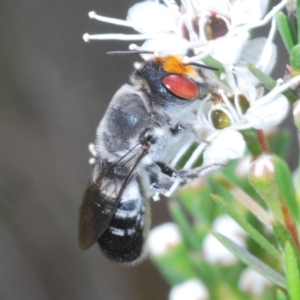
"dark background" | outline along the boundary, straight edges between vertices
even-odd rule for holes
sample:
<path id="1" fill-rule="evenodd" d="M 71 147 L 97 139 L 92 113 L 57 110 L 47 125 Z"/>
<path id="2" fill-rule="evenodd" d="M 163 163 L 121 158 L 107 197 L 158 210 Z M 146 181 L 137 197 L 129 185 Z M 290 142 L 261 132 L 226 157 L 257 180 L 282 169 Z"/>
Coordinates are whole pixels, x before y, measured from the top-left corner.
<path id="1" fill-rule="evenodd" d="M 88 145 L 93 140 L 96 128 L 112 95 L 125 82 L 133 69 L 132 62 L 139 57 L 114 57 L 105 55 L 105 51 L 127 49 L 127 43 L 113 42 L 96 42 L 85 43 L 81 38 L 84 33 L 126 32 L 126 28 L 104 24 L 90 19 L 87 12 L 94 10 L 105 15 L 125 18 L 127 10 L 134 2 L 121 0 L 105 1 L 89 1 L 33 0 L 29 1 L 1 0 L 0 5 L 0 103 L 0 137 L 1 141 L 0 164 L 0 299 L 166 299 L 169 288 L 149 261 L 133 268 L 126 268 L 108 261 L 96 246 L 85 252 L 79 252 L 77 245 L 77 212 L 90 171 Z M 155 223 L 162 222 L 167 218 L 165 203 L 152 204 Z"/>
<path id="2" fill-rule="evenodd" d="M 87 162 L 90 156 L 86 146 L 93 140 L 97 125 L 114 92 L 126 81 L 133 68 L 132 64 L 137 57 L 114 57 L 105 55 L 105 51 L 127 49 L 128 43 L 101 41 L 83 42 L 82 37 L 84 33 L 130 32 L 130 29 L 101 23 L 88 17 L 88 12 L 94 10 L 100 14 L 124 19 L 128 8 L 137 1 L 113 0 L 109 1 L 99 0 L 80 1 L 76 0 L 33 0 L 29 1 L 13 0 L 0 0 L 0 139 L 1 143 L 0 158 L 0 299 L 159 299 L 166 299 L 169 287 L 148 260 L 135 268 L 125 268 L 106 260 L 96 245 L 87 252 L 80 252 L 77 247 L 77 212 L 86 185 L 90 167 Z M 165 203 L 161 201 L 152 205 L 154 225 L 168 220 Z M 278 66 L 278 76 L 282 76 L 285 62 L 280 60 Z"/>

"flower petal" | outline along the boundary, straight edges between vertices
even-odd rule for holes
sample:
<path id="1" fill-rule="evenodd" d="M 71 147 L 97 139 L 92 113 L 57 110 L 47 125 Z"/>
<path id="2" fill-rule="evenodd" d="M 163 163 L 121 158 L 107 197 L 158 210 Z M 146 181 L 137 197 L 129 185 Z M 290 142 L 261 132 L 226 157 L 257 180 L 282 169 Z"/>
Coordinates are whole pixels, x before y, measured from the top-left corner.
<path id="1" fill-rule="evenodd" d="M 211 47 L 211 51 L 209 53 L 212 57 L 224 64 L 230 65 L 235 64 L 240 55 L 242 49 L 244 44 L 248 38 L 249 37 L 248 32 L 245 31 L 235 36 L 225 36 L 209 42 L 209 47 Z"/>
<path id="2" fill-rule="evenodd" d="M 216 138 L 211 141 L 209 146 L 206 149 L 203 156 L 204 161 L 204 165 L 216 163 L 228 162 L 229 160 L 241 158 L 245 152 L 246 148 L 246 144 L 244 140 L 242 135 L 238 132 L 234 130 L 228 129 L 224 129 Z"/>
<path id="3" fill-rule="evenodd" d="M 238 25 L 250 23 L 261 19 L 265 13 L 268 5 L 268 0 L 244 0 L 240 1 L 235 1 L 233 6 L 232 7 L 231 14 L 233 17 L 233 25 L 236 26 Z"/>
<path id="4" fill-rule="evenodd" d="M 267 44 L 267 39 L 263 37 L 257 38 L 246 42 L 244 46 L 236 63 L 239 73 L 245 73 L 241 76 L 248 77 L 246 83 L 256 85 L 258 81 L 249 71 L 246 64 L 250 63 L 259 68 L 266 74 L 270 74 L 275 65 L 276 61 L 277 48 L 273 43 Z"/>
<path id="5" fill-rule="evenodd" d="M 199 280 L 197 279 L 190 279 L 180 284 L 173 286 L 170 292 L 169 296 L 169 300 L 183 300 L 181 299 L 190 300 L 204 300 L 208 299 L 208 291 L 204 284 Z"/>
<path id="6" fill-rule="evenodd" d="M 257 100 L 246 113 L 245 117 L 250 126 L 256 129 L 261 129 L 272 126 L 277 125 L 283 121 L 286 117 L 290 106 L 288 100 L 282 95 L 276 95 L 278 96 L 274 99 L 265 104 L 260 105 L 260 99 Z"/>
<path id="7" fill-rule="evenodd" d="M 133 28 L 137 31 L 141 33 L 162 33 L 171 32 L 176 30 L 176 20 L 178 17 L 178 13 L 174 10 L 170 9 L 166 6 L 158 3 L 154 1 L 144 1 L 146 2 L 141 2 L 134 5 L 129 9 L 127 17 L 127 21 L 137 24 Z"/>
<path id="8" fill-rule="evenodd" d="M 149 233 L 148 243 L 148 247 L 150 255 L 155 256 L 160 256 L 165 254 L 171 249 L 169 248 L 175 247 L 180 243 L 182 239 L 180 231 L 178 225 L 174 223 L 170 222 L 169 222 L 156 227 L 152 229 Z"/>
<path id="9" fill-rule="evenodd" d="M 142 46 L 137 49 L 143 50 L 147 50 L 157 52 L 155 53 L 162 57 L 169 55 L 173 55 L 178 54 L 182 55 L 186 54 L 187 51 L 189 47 L 189 43 L 188 41 L 183 39 L 176 35 L 167 34 L 165 35 L 155 39 L 149 39 L 144 42 Z M 141 55 L 143 59 L 147 60 L 153 57 L 153 55 L 149 54 L 143 54 Z"/>

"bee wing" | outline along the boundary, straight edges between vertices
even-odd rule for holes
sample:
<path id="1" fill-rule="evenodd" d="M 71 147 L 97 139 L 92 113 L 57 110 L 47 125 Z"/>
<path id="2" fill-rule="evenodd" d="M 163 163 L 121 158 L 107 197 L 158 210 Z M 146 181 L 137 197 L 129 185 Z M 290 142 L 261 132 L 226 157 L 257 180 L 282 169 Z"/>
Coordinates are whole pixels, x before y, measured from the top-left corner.
<path id="1" fill-rule="evenodd" d="M 123 191 L 134 174 L 137 167 L 142 158 L 147 154 L 148 149 L 140 145 L 136 145 L 123 156 L 115 162 L 104 165 L 96 163 L 93 169 L 90 183 L 84 194 L 82 204 L 80 208 L 79 219 L 79 233 L 78 237 L 80 250 L 85 250 L 92 246 L 93 243 L 99 239 L 99 238 L 107 228 L 120 202 Z M 94 181 L 93 179 L 96 173 L 96 178 Z"/>

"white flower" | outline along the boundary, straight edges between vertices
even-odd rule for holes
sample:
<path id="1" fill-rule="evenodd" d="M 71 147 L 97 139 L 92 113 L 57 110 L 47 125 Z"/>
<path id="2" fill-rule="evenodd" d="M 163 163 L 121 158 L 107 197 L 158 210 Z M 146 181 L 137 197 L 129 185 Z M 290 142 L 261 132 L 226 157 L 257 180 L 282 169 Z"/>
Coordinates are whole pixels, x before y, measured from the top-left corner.
<path id="1" fill-rule="evenodd" d="M 253 269 L 249 268 L 246 268 L 242 273 L 239 282 L 239 288 L 243 291 L 248 292 L 251 294 L 255 296 L 261 296 L 267 287 L 271 286 L 272 284 L 271 282 L 262 275 Z"/>
<path id="2" fill-rule="evenodd" d="M 214 140 L 209 144 L 204 152 L 203 159 L 206 165 L 210 164 L 222 162 L 227 162 L 228 160 L 232 160 L 241 158 L 244 154 L 246 149 L 246 144 L 244 140 L 242 135 L 238 132 L 234 130 L 229 129 L 220 134 L 219 137 Z M 233 144 L 228 143 L 228 141 L 234 141 Z M 226 147 L 223 146 L 226 145 Z"/>
<path id="3" fill-rule="evenodd" d="M 220 130 L 224 128 L 230 128 L 236 130 L 242 130 L 252 128 L 261 129 L 273 126 L 278 124 L 286 117 L 289 107 L 289 102 L 281 93 L 290 86 L 292 81 L 299 81 L 300 77 L 294 79 L 282 85 L 279 84 L 271 91 L 262 97 L 263 89 L 258 89 L 251 85 L 246 85 L 242 79 L 240 84 L 232 81 L 231 74 L 227 74 L 228 78 L 227 82 L 231 85 L 224 89 L 219 89 L 213 94 L 211 98 L 206 98 L 199 107 L 198 112 L 199 127 L 203 127 L 209 130 Z M 237 79 L 234 81 L 239 81 L 241 77 L 238 73 L 232 74 L 232 76 Z"/>
<path id="4" fill-rule="evenodd" d="M 92 39 L 143 40 L 147 40 L 145 44 L 140 47 L 140 49 L 159 51 L 160 55 L 164 54 L 168 48 L 173 51 L 167 54 L 179 53 L 184 54 L 191 50 L 200 59 L 208 55 L 208 54 L 225 64 L 231 64 L 235 62 L 239 55 L 243 45 L 249 37 L 249 30 L 264 25 L 271 20 L 276 13 L 285 6 L 287 0 L 283 0 L 268 13 L 265 15 L 266 8 L 268 4 L 268 0 L 212 0 L 208 1 L 194 0 L 181 0 L 181 5 L 177 5 L 174 1 L 169 0 L 165 0 L 163 4 L 158 1 L 150 1 L 139 2 L 129 9 L 126 21 L 97 15 L 95 12 L 91 12 L 89 16 L 101 21 L 123 26 L 131 27 L 136 30 L 140 34 L 98 34 L 94 35 L 84 34 L 84 40 L 88 41 Z M 172 44 L 170 48 L 170 40 Z"/>
<path id="5" fill-rule="evenodd" d="M 220 264 L 226 266 L 232 265 L 238 261 L 237 257 L 234 255 L 213 236 L 211 235 L 207 235 L 203 243 L 203 256 L 209 263 L 214 264 Z M 222 215 L 215 219 L 212 225 L 212 229 L 217 232 L 227 237 L 233 241 L 240 246 L 245 247 L 245 242 L 246 232 L 230 217 L 226 215 Z"/>
<path id="6" fill-rule="evenodd" d="M 205 300 L 209 298 L 208 293 L 208 291 L 204 284 L 199 280 L 197 279 L 190 279 L 180 284 L 173 286 L 170 291 L 169 296 L 169 300 Z"/>
<path id="7" fill-rule="evenodd" d="M 169 222 L 156 227 L 151 230 L 150 230 L 148 239 L 147 243 L 148 243 L 149 254 L 153 256 L 154 257 L 163 255 L 167 253 L 173 248 L 180 244 L 182 240 L 181 234 L 178 226 L 174 223 Z"/>
<path id="8" fill-rule="evenodd" d="M 183 168 L 190 168 L 196 162 L 200 155 L 204 153 L 204 165 L 218 162 L 225 163 L 230 160 L 241 158 L 244 153 L 245 147 L 242 136 L 239 131 L 252 128 L 257 129 L 263 129 L 277 125 L 282 122 L 287 115 L 289 108 L 289 102 L 281 93 L 300 80 L 300 76 L 296 76 L 288 82 L 278 86 L 262 97 L 263 89 L 257 89 L 251 85 L 247 85 L 243 84 L 239 86 L 233 85 L 232 87 L 218 90 L 210 98 L 208 97 L 201 102 L 198 109 L 198 123 L 194 125 L 199 135 L 198 139 L 205 142 L 200 143 Z M 179 152 L 182 157 L 187 150 Z M 184 149 L 189 148 L 185 144 Z M 176 161 L 181 158 L 175 157 Z"/>
<path id="9" fill-rule="evenodd" d="M 233 159 L 239 159 L 245 154 L 246 145 L 242 135 L 239 131 L 247 129 L 263 129 L 277 125 L 282 122 L 287 115 L 289 108 L 289 102 L 281 93 L 300 81 L 300 75 L 283 84 L 279 85 L 262 97 L 263 89 L 257 89 L 251 85 L 245 84 L 245 80 L 241 80 L 242 84 L 238 86 L 233 78 L 242 78 L 234 74 L 227 74 L 227 86 L 223 83 L 219 81 L 219 85 L 223 85 L 224 89 L 220 89 L 200 102 L 198 109 L 198 121 L 193 125 L 198 135 L 198 140 L 201 141 L 183 167 L 183 169 L 191 169 L 203 153 L 203 166 L 217 166 L 217 164 L 224 164 Z M 170 162 L 170 167 L 175 167 L 180 160 L 190 148 L 194 141 L 190 138 L 182 147 Z M 180 185 L 179 179 L 172 186 L 166 194 L 166 196 L 170 196 Z"/>

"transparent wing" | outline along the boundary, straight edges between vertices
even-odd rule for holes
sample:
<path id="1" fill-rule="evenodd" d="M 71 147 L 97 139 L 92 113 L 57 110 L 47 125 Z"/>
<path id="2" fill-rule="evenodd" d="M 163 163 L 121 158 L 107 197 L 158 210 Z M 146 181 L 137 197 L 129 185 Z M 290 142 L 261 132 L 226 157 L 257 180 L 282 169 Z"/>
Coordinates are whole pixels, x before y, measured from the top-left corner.
<path id="1" fill-rule="evenodd" d="M 134 174 L 142 158 L 147 154 L 149 149 L 139 144 L 131 149 L 122 157 L 116 161 L 107 163 L 103 161 L 95 163 L 91 173 L 91 179 L 87 188 L 84 194 L 82 204 L 80 208 L 79 219 L 79 234 L 78 238 L 79 242 L 79 247 L 82 251 L 88 249 L 101 236 L 108 226 L 120 202 L 124 190 Z"/>

